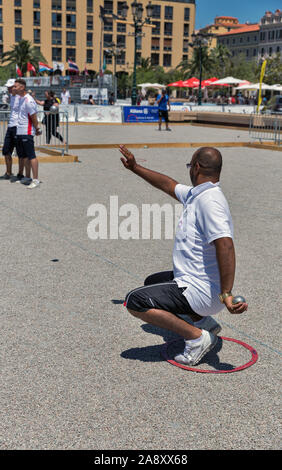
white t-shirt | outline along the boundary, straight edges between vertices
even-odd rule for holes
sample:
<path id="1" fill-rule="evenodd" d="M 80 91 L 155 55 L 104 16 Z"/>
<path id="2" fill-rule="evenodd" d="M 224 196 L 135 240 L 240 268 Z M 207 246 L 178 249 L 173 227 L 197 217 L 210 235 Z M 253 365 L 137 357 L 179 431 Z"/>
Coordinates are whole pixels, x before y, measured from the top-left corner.
<path id="1" fill-rule="evenodd" d="M 20 99 L 19 95 L 14 95 L 10 94 L 10 115 L 9 120 L 8 127 L 16 127 L 18 123 L 18 119 L 19 109 Z"/>
<path id="2" fill-rule="evenodd" d="M 69 101 L 70 95 L 68 90 L 67 89 L 65 93 L 62 92 L 61 95 L 61 104 L 69 104 Z"/>
<path id="3" fill-rule="evenodd" d="M 173 254 L 173 262 L 174 278 L 179 287 L 187 287 L 183 294 L 194 311 L 202 316 L 217 314 L 224 307 L 220 301 L 218 295 L 221 291 L 220 277 L 214 242 L 217 238 L 228 237 L 233 238 L 233 224 L 227 201 L 218 183 L 207 182 L 194 187 L 180 184 L 176 185 L 175 192 L 177 198 L 183 205 L 183 211 L 176 232 Z"/>
<path id="4" fill-rule="evenodd" d="M 32 123 L 31 116 L 37 112 L 37 105 L 35 101 L 31 95 L 27 94 L 21 98 L 20 96 L 19 109 L 17 129 L 17 135 L 35 135 L 35 129 Z"/>

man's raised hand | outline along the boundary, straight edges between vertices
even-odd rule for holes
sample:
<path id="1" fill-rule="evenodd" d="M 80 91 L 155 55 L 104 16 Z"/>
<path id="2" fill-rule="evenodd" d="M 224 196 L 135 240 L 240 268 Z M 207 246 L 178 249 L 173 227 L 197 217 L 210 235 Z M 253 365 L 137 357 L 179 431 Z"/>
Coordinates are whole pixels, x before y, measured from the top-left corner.
<path id="1" fill-rule="evenodd" d="M 124 145 L 120 145 L 119 150 L 125 158 L 121 157 L 120 159 L 125 167 L 126 168 L 132 171 L 136 168 L 137 164 L 134 156 Z"/>

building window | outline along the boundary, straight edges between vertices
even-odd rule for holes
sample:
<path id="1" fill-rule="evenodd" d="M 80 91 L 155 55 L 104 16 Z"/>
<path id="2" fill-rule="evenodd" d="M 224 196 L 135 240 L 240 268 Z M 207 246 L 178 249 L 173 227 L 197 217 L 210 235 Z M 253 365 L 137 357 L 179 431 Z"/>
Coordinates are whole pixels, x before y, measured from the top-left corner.
<path id="1" fill-rule="evenodd" d="M 52 50 L 52 61 L 56 61 L 61 62 L 62 60 L 62 49 L 57 47 L 53 47 Z"/>
<path id="2" fill-rule="evenodd" d="M 86 62 L 89 63 L 93 63 L 93 50 L 91 49 L 87 49 Z"/>
<path id="3" fill-rule="evenodd" d="M 57 30 L 53 30 L 52 33 L 52 44 L 54 45 L 58 44 L 62 44 L 62 32 Z"/>
<path id="4" fill-rule="evenodd" d="M 87 16 L 87 29 L 89 30 L 93 30 L 93 17 L 91 16 Z"/>
<path id="5" fill-rule="evenodd" d="M 172 20 L 173 18 L 173 7 L 169 6 L 165 6 L 165 19 L 167 19 Z"/>
<path id="6" fill-rule="evenodd" d="M 168 38 L 164 39 L 164 50 L 167 51 L 172 51 L 172 39 L 166 39 Z"/>
<path id="7" fill-rule="evenodd" d="M 122 15 L 123 5 L 125 2 L 123 1 L 118 1 L 117 8 L 117 14 L 121 16 Z"/>
<path id="8" fill-rule="evenodd" d="M 184 21 L 189 21 L 190 19 L 190 8 L 184 8 Z"/>
<path id="9" fill-rule="evenodd" d="M 15 24 L 22 24 L 22 17 L 21 12 L 22 14 L 21 10 L 16 10 L 14 11 L 15 17 Z"/>
<path id="10" fill-rule="evenodd" d="M 117 47 L 121 48 L 125 48 L 126 46 L 126 36 L 124 35 L 117 35 Z M 142 39 L 139 37 L 137 37 L 137 49 L 138 47 L 138 39 Z"/>
<path id="11" fill-rule="evenodd" d="M 87 47 L 89 47 L 93 46 L 93 33 L 91 33 L 87 32 L 86 35 L 86 43 Z"/>
<path id="12" fill-rule="evenodd" d="M 15 42 L 18 42 L 22 40 L 22 28 L 15 28 Z"/>
<path id="13" fill-rule="evenodd" d="M 117 32 L 121 32 L 126 33 L 126 24 L 124 23 L 117 23 Z"/>
<path id="14" fill-rule="evenodd" d="M 113 31 L 113 20 L 108 18 L 106 20 L 105 18 L 104 25 L 104 31 Z"/>
<path id="15" fill-rule="evenodd" d="M 189 24 L 184 24 L 183 35 L 184 37 L 188 37 L 189 35 Z"/>
<path id="16" fill-rule="evenodd" d="M 0 9 L 0 23 L 2 23 L 3 22 L 2 9 L 1 7 Z"/>
<path id="17" fill-rule="evenodd" d="M 1 25 L 0 30 L 0 42 L 3 42 L 3 28 Z"/>
<path id="18" fill-rule="evenodd" d="M 183 52 L 188 52 L 188 50 L 189 44 L 187 40 L 183 40 Z"/>
<path id="19" fill-rule="evenodd" d="M 52 9 L 55 10 L 61 10 L 62 8 L 62 0 L 52 0 Z"/>
<path id="20" fill-rule="evenodd" d="M 66 10 L 75 11 L 76 11 L 76 0 L 67 0 L 66 3 Z"/>
<path id="21" fill-rule="evenodd" d="M 125 51 L 122 51 L 116 58 L 116 63 L 120 65 L 124 65 L 125 63 Z"/>
<path id="22" fill-rule="evenodd" d="M 36 45 L 36 43 L 40 43 L 41 42 L 40 35 L 40 29 L 34 29 L 33 32 L 33 41 Z"/>
<path id="23" fill-rule="evenodd" d="M 152 18 L 156 18 L 157 19 L 161 18 L 161 6 L 157 5 L 153 5 L 153 11 Z"/>
<path id="24" fill-rule="evenodd" d="M 22 4 L 21 0 L 14 0 L 14 6 L 17 7 L 21 7 L 22 5 Z"/>
<path id="25" fill-rule="evenodd" d="M 171 54 L 164 54 L 163 57 L 163 66 L 166 67 L 170 67 L 171 65 Z"/>
<path id="26" fill-rule="evenodd" d="M 66 44 L 69 45 L 76 45 L 76 32 L 68 31 L 66 33 Z"/>
<path id="27" fill-rule="evenodd" d="M 269 47 L 269 56 L 273 55 L 272 54 L 272 47 Z"/>
<path id="28" fill-rule="evenodd" d="M 106 50 L 104 53 L 104 59 L 106 64 L 112 64 L 112 56 L 110 52 L 109 54 Z"/>
<path id="29" fill-rule="evenodd" d="M 160 22 L 157 21 L 153 21 L 152 23 L 154 26 L 154 28 L 152 28 L 152 34 L 156 35 L 160 35 Z"/>
<path id="30" fill-rule="evenodd" d="M 40 11 L 34 11 L 33 14 L 33 25 L 36 26 L 40 26 Z"/>
<path id="31" fill-rule="evenodd" d="M 104 34 L 104 39 L 103 46 L 106 47 L 110 46 L 111 45 L 113 41 L 112 38 L 112 34 Z"/>
<path id="32" fill-rule="evenodd" d="M 40 8 L 40 0 L 34 0 L 33 3 L 33 8 Z"/>
<path id="33" fill-rule="evenodd" d="M 113 12 L 113 1 L 109 0 L 104 0 L 104 9 L 105 14 L 112 14 Z"/>
<path id="34" fill-rule="evenodd" d="M 70 60 L 75 62 L 76 60 L 76 49 L 68 48 L 66 50 L 66 57 L 67 61 Z"/>
<path id="35" fill-rule="evenodd" d="M 62 27 L 62 14 L 60 13 L 52 13 L 52 27 Z"/>
<path id="36" fill-rule="evenodd" d="M 182 58 L 182 62 L 188 62 L 188 55 L 183 55 Z"/>
<path id="37" fill-rule="evenodd" d="M 160 50 L 160 38 L 152 38 L 151 43 L 151 49 L 155 51 L 158 50 Z"/>
<path id="38" fill-rule="evenodd" d="M 156 66 L 159 65 L 159 54 L 155 53 L 152 53 L 151 56 L 151 64 L 152 66 Z"/>
<path id="39" fill-rule="evenodd" d="M 66 27 L 69 28 L 76 28 L 76 15 L 74 14 L 67 14 L 66 17 Z"/>
<path id="40" fill-rule="evenodd" d="M 173 23 L 165 22 L 164 25 L 164 35 L 172 35 L 173 27 Z"/>
<path id="41" fill-rule="evenodd" d="M 92 13 L 93 11 L 93 0 L 87 0 L 87 11 L 88 13 Z"/>

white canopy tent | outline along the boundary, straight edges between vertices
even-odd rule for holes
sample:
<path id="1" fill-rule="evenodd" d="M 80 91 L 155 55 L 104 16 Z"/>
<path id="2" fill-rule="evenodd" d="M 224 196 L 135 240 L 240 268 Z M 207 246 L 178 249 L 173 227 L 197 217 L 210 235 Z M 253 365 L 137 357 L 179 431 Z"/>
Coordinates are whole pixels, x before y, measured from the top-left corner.
<path id="1" fill-rule="evenodd" d="M 237 84 L 244 83 L 247 81 L 235 78 L 231 76 L 229 76 L 222 79 L 212 82 L 210 86 L 225 85 L 233 85 Z"/>
<path id="2" fill-rule="evenodd" d="M 252 84 L 250 83 L 249 85 L 245 85 L 239 86 L 234 89 L 238 90 L 259 90 L 260 88 L 260 83 Z M 274 89 L 273 86 L 272 86 L 262 83 L 261 85 L 261 89 L 264 90 L 272 90 Z"/>
<path id="3" fill-rule="evenodd" d="M 282 91 L 282 85 L 278 84 L 274 84 L 276 85 L 272 85 L 271 88 L 273 91 Z"/>
<path id="4" fill-rule="evenodd" d="M 143 83 L 136 85 L 139 87 L 145 88 L 143 89 L 150 88 L 155 88 L 159 89 L 166 88 L 166 86 L 161 84 L 155 83 Z"/>
<path id="5" fill-rule="evenodd" d="M 138 84 L 137 87 L 141 87 L 142 89 L 141 91 L 143 96 L 147 95 L 146 94 L 146 90 L 150 88 L 154 88 L 160 90 L 163 88 L 166 88 L 166 86 L 161 84 L 155 83 L 140 83 L 142 84 Z"/>

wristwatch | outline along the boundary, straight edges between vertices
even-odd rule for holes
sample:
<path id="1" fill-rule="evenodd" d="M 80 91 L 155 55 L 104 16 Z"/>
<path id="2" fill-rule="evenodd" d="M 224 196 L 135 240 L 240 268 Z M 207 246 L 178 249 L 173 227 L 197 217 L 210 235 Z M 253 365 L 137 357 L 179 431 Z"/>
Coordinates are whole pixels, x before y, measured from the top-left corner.
<path id="1" fill-rule="evenodd" d="M 232 296 L 232 292 L 226 292 L 219 294 L 219 298 L 222 304 L 223 302 L 224 304 L 224 301 L 227 297 Z"/>

